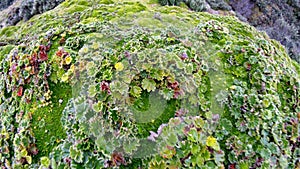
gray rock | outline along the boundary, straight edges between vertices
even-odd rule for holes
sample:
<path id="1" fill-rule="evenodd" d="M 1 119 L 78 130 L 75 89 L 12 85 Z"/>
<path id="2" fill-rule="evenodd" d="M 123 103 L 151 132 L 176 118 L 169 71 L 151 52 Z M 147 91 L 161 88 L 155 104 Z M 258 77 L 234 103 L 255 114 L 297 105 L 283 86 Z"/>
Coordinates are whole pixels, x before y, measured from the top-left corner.
<path id="1" fill-rule="evenodd" d="M 19 21 L 24 20 L 24 21 L 28 20 L 33 16 L 37 14 L 40 14 L 44 12 L 52 9 L 64 1 L 65 0 L 19 0 L 15 0 L 13 4 L 11 5 L 6 9 L 1 12 L 0 17 L 0 28 L 3 27 L 17 24 Z"/>
<path id="2" fill-rule="evenodd" d="M 0 3 L 0 11 L 7 8 L 8 7 L 15 1 L 13 0 L 1 0 Z"/>

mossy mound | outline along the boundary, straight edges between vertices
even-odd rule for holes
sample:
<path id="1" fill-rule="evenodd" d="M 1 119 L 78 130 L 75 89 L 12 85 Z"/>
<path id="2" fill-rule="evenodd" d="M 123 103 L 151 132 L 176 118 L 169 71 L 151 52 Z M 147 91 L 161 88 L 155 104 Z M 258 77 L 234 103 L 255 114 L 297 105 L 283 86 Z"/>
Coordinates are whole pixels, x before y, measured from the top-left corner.
<path id="1" fill-rule="evenodd" d="M 179 7 L 162 7 L 154 2 L 135 1 L 121 2 L 109 0 L 68 0 L 53 10 L 18 25 L 0 30 L 0 40 L 9 45 L 0 47 L 0 97 L 1 132 L 0 143 L 0 166 L 6 168 L 180 168 L 294 168 L 299 167 L 300 150 L 299 65 L 288 57 L 283 47 L 262 33 L 232 17 L 216 16 L 205 13 L 195 13 Z"/>

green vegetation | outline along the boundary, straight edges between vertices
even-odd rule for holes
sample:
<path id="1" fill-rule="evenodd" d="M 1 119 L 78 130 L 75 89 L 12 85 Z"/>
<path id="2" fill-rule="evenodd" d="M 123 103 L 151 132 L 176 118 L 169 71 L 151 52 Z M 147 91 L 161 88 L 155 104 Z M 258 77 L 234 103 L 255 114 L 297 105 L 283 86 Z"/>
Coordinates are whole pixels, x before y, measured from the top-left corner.
<path id="1" fill-rule="evenodd" d="M 299 65 L 288 57 L 282 46 L 256 30 L 232 17 L 215 16 L 204 13 L 195 13 L 179 7 L 162 7 L 155 3 L 131 1 L 102 1 L 68 0 L 53 10 L 6 30 L 18 28 L 16 37 L 6 33 L 0 35 L 0 40 L 7 43 L 16 42 L 20 45 L 10 45 L 0 48 L 0 114 L 1 118 L 0 127 L 0 166 L 6 168 L 94 168 L 222 168 L 226 167 L 243 168 L 294 168 L 299 167 L 300 146 L 299 103 Z"/>

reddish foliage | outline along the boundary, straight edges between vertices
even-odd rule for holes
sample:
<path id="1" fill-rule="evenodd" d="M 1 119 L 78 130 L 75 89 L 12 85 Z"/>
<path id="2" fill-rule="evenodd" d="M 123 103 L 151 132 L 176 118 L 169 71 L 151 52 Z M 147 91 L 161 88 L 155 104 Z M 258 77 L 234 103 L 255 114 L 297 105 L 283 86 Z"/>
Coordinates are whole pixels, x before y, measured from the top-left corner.
<path id="1" fill-rule="evenodd" d="M 47 49 L 47 47 L 43 45 L 40 45 L 39 50 L 40 50 L 39 53 L 39 61 L 44 61 L 48 60 Z"/>
<path id="2" fill-rule="evenodd" d="M 111 159 L 113 166 L 120 166 L 121 164 L 126 165 L 126 163 L 125 159 L 121 153 L 115 152 L 111 155 Z"/>
<path id="3" fill-rule="evenodd" d="M 17 68 L 18 64 L 16 62 L 14 65 L 13 63 L 11 70 L 12 68 L 12 72 L 15 72 Z"/>
<path id="4" fill-rule="evenodd" d="M 39 63 L 37 57 L 37 53 L 33 53 L 31 57 L 29 58 L 30 62 L 31 67 L 32 66 L 30 74 L 33 75 L 33 74 L 37 74 L 38 72 Z"/>
<path id="5" fill-rule="evenodd" d="M 184 93 L 183 92 L 180 88 L 175 88 L 174 90 L 174 94 L 173 97 L 175 98 L 177 98 Z"/>
<path id="6" fill-rule="evenodd" d="M 65 40 L 66 41 L 64 37 L 62 37 L 59 42 L 60 46 L 61 45 L 65 44 Z"/>
<path id="7" fill-rule="evenodd" d="M 173 89 L 174 89 L 178 88 L 179 84 L 176 80 L 174 83 L 169 83 L 169 85 L 168 86 L 172 88 Z"/>
<path id="8" fill-rule="evenodd" d="M 102 91 L 106 91 L 110 94 L 111 93 L 110 88 L 108 82 L 104 81 L 102 81 L 101 84 L 101 89 Z"/>
<path id="9" fill-rule="evenodd" d="M 228 167 L 228 169 L 236 169 L 236 165 L 234 164 L 230 164 Z"/>
<path id="10" fill-rule="evenodd" d="M 188 113 L 188 111 L 184 109 L 180 108 L 182 109 L 177 110 L 175 114 L 175 117 L 181 117 Z"/>
<path id="11" fill-rule="evenodd" d="M 69 55 L 69 53 L 63 50 L 65 49 L 62 48 L 60 49 L 56 52 L 56 55 L 60 57 L 64 57 L 64 58 Z"/>
<path id="12" fill-rule="evenodd" d="M 35 144 L 31 144 L 28 152 L 33 155 L 37 155 L 38 154 L 38 150 L 36 145 Z"/>
<path id="13" fill-rule="evenodd" d="M 23 94 L 23 86 L 20 86 L 17 93 L 17 96 L 21 97 Z"/>

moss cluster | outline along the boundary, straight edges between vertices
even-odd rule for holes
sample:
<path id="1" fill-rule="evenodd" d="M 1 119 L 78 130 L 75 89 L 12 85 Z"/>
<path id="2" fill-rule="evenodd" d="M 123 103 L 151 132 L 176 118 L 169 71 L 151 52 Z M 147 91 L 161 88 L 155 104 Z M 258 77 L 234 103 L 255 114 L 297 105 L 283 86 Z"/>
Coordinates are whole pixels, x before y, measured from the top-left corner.
<path id="1" fill-rule="evenodd" d="M 249 26 L 232 17 L 215 16 L 205 13 L 195 13 L 179 7 L 162 7 L 154 2 L 142 1 L 129 1 L 123 2 L 108 0 L 68 0 L 55 9 L 16 26 L 0 30 L 0 40 L 10 45 L 0 47 L 0 118 L 0 166 L 6 168 L 176 168 L 254 168 L 258 167 L 267 168 L 277 167 L 286 168 L 299 168 L 300 145 L 299 104 L 299 65 L 289 58 L 281 45 Z"/>

